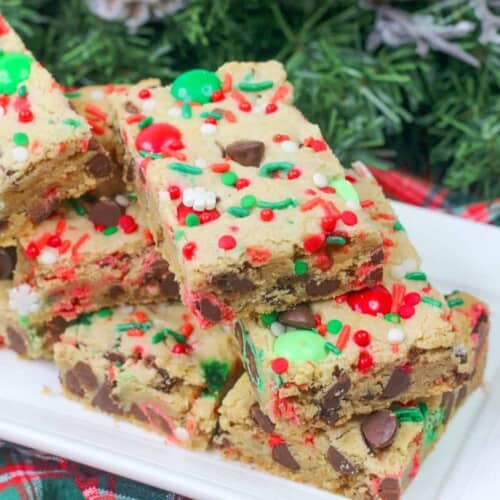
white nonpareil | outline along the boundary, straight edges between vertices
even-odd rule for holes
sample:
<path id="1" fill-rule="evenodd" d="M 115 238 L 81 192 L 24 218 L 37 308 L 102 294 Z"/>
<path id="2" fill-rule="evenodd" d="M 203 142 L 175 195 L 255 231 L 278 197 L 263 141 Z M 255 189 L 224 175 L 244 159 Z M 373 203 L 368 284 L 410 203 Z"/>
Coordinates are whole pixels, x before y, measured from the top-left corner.
<path id="1" fill-rule="evenodd" d="M 188 188 L 184 189 L 183 196 L 183 204 L 188 207 L 192 207 L 196 211 L 213 210 L 216 205 L 216 198 L 215 193 L 209 191 L 203 187 L 197 187 L 193 188 Z"/>
<path id="2" fill-rule="evenodd" d="M 9 295 L 9 307 L 17 312 L 21 316 L 26 316 L 32 313 L 36 313 L 40 308 L 40 296 L 29 284 L 22 284 L 17 287 L 11 288 L 8 293 Z"/>

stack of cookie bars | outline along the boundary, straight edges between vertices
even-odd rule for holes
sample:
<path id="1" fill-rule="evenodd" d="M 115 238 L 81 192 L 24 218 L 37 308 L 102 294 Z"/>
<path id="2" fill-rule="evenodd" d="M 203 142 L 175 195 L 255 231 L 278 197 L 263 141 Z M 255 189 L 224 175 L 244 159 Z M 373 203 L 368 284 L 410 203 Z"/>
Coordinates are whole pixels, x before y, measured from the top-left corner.
<path id="1" fill-rule="evenodd" d="M 319 127 L 309 122 L 293 104 L 293 90 L 280 63 L 228 63 L 215 72 L 196 69 L 182 74 L 167 88 L 153 79 L 133 85 L 109 85 L 69 91 L 59 88 L 0 15 L 0 340 L 23 357 L 55 359 L 66 395 L 165 435 L 170 442 L 197 449 L 217 448 L 228 458 L 250 462 L 274 474 L 356 498 L 398 499 L 457 408 L 482 381 L 488 342 L 489 314 L 485 303 L 461 291 L 444 297 L 429 282 L 402 225 L 368 170 L 360 163 L 345 171 L 323 139 Z"/>

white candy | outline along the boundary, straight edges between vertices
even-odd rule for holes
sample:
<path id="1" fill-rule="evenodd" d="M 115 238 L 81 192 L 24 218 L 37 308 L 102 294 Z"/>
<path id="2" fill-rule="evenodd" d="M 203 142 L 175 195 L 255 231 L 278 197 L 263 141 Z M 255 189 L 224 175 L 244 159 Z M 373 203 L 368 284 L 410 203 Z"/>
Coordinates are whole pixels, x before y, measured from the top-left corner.
<path id="1" fill-rule="evenodd" d="M 200 132 L 204 135 L 211 135 L 215 134 L 217 130 L 217 126 L 213 124 L 209 123 L 203 123 L 200 128 Z"/>
<path id="2" fill-rule="evenodd" d="M 55 264 L 58 260 L 58 253 L 55 251 L 51 249 L 43 249 L 39 256 L 37 260 L 42 264 L 47 265 L 51 265 Z"/>
<path id="3" fill-rule="evenodd" d="M 405 334 L 403 330 L 399 328 L 391 328 L 387 333 L 387 339 L 389 343 L 393 344 L 397 344 L 401 343 L 404 339 L 405 338 Z"/>
<path id="4" fill-rule="evenodd" d="M 292 153 L 297 151 L 298 150 L 298 146 L 296 142 L 288 140 L 284 140 L 286 141 L 281 142 L 281 148 L 286 152 Z"/>
<path id="5" fill-rule="evenodd" d="M 273 322 L 270 326 L 271 333 L 275 336 L 279 336 L 285 333 L 285 326 L 282 324 L 278 322 Z"/>
<path id="6" fill-rule="evenodd" d="M 194 163 L 195 165 L 196 166 L 200 168 L 206 168 L 207 164 L 207 161 L 203 158 L 197 158 Z"/>
<path id="7" fill-rule="evenodd" d="M 20 146 L 16 147 L 12 150 L 12 155 L 15 161 L 25 161 L 28 157 L 29 153 L 27 148 Z"/>
<path id="8" fill-rule="evenodd" d="M 317 173 L 313 174 L 313 181 L 316 186 L 320 188 L 326 187 L 328 185 L 328 181 L 325 175 L 320 173 Z"/>
<path id="9" fill-rule="evenodd" d="M 148 111 L 149 111 L 156 107 L 155 106 L 156 104 L 154 99 L 153 98 L 149 98 L 142 101 L 142 106 L 143 110 Z"/>
<path id="10" fill-rule="evenodd" d="M 21 316 L 26 316 L 31 313 L 36 313 L 40 308 L 40 296 L 29 284 L 22 284 L 17 287 L 10 289 L 8 293 L 9 297 L 9 307 L 17 312 Z"/>
<path id="11" fill-rule="evenodd" d="M 207 190 L 203 187 L 197 187 L 193 188 L 186 188 L 183 193 L 183 204 L 188 207 L 192 207 L 196 211 L 200 212 L 206 210 L 211 210 L 215 208 L 216 204 L 216 198 L 215 193 Z"/>
<path id="12" fill-rule="evenodd" d="M 174 429 L 174 433 L 175 437 L 181 441 L 187 441 L 189 438 L 190 437 L 188 432 L 185 428 L 181 427 L 177 427 Z"/>
<path id="13" fill-rule="evenodd" d="M 103 91 L 99 89 L 96 89 L 92 91 L 90 95 L 92 100 L 100 100 L 104 97 L 104 93 Z"/>
<path id="14" fill-rule="evenodd" d="M 407 258 L 399 265 L 393 265 L 391 268 L 391 273 L 395 279 L 402 279 L 407 273 L 412 272 L 418 270 L 418 264 L 416 260 L 412 258 Z"/>
<path id="15" fill-rule="evenodd" d="M 130 204 L 129 199 L 125 196 L 120 194 L 115 197 L 115 202 L 119 205 L 123 207 L 128 207 Z"/>
<path id="16" fill-rule="evenodd" d="M 180 108 L 176 107 L 171 107 L 167 112 L 169 116 L 174 117 L 180 117 L 182 113 Z"/>

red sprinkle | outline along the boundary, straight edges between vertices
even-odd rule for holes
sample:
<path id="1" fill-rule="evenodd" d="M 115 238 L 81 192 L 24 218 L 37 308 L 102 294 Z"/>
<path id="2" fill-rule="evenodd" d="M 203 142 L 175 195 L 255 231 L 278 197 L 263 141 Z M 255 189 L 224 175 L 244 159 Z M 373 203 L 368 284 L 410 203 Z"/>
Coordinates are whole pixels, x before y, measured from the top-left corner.
<path id="1" fill-rule="evenodd" d="M 151 93 L 149 89 L 144 88 L 139 91 L 138 96 L 141 99 L 147 99 L 151 97 Z"/>
<path id="2" fill-rule="evenodd" d="M 265 112 L 266 114 L 270 114 L 276 112 L 278 108 L 276 104 L 272 103 L 268 103 L 265 108 Z"/>
<path id="3" fill-rule="evenodd" d="M 417 305 L 420 301 L 420 295 L 416 292 L 411 292 L 407 294 L 406 294 L 404 298 L 404 301 L 406 305 L 413 306 Z"/>
<path id="4" fill-rule="evenodd" d="M 250 260 L 254 264 L 263 264 L 267 262 L 271 257 L 271 251 L 268 249 L 260 247 L 247 247 L 246 252 Z"/>
<path id="5" fill-rule="evenodd" d="M 123 230 L 124 233 L 129 234 L 135 232 L 138 228 L 138 226 L 135 220 L 131 215 L 125 214 L 120 217 L 118 223 L 119 227 Z"/>
<path id="6" fill-rule="evenodd" d="M 23 123 L 27 123 L 32 122 L 34 118 L 33 114 L 31 110 L 27 108 L 24 108 L 19 111 L 18 116 L 19 121 Z"/>
<path id="7" fill-rule="evenodd" d="M 371 354 L 366 351 L 361 351 L 359 355 L 357 363 L 357 367 L 360 372 L 365 373 L 372 369 L 374 365 L 373 356 L 372 358 Z"/>
<path id="8" fill-rule="evenodd" d="M 273 210 L 268 208 L 265 208 L 261 210 L 260 215 L 261 220 L 265 221 L 266 222 L 270 221 L 274 218 L 274 214 Z"/>
<path id="9" fill-rule="evenodd" d="M 272 139 L 274 143 L 280 143 L 290 139 L 289 135 L 285 134 L 275 134 Z"/>
<path id="10" fill-rule="evenodd" d="M 211 171 L 215 173 L 222 173 L 227 172 L 230 168 L 230 164 L 228 163 L 215 163 L 210 166 Z"/>
<path id="11" fill-rule="evenodd" d="M 167 188 L 171 200 L 174 200 L 179 198 L 181 194 L 181 190 L 178 186 L 174 185 L 172 185 Z"/>
<path id="12" fill-rule="evenodd" d="M 276 358 L 272 361 L 271 366 L 272 370 L 277 374 L 281 374 L 287 371 L 288 367 L 288 363 L 287 359 L 280 357 L 281 358 Z"/>
<path id="13" fill-rule="evenodd" d="M 40 251 L 36 245 L 32 242 L 30 243 L 29 243 L 25 250 L 25 254 L 28 259 L 33 260 L 35 259 L 40 255 Z"/>
<path id="14" fill-rule="evenodd" d="M 244 188 L 249 186 L 250 184 L 250 180 L 245 178 L 239 178 L 236 182 L 235 186 L 237 190 L 239 190 L 244 189 Z"/>
<path id="15" fill-rule="evenodd" d="M 204 120 L 204 123 L 207 123 L 215 125 L 217 124 L 217 120 L 214 117 L 210 116 Z"/>
<path id="16" fill-rule="evenodd" d="M 295 179 L 301 176 L 301 171 L 297 169 L 293 168 L 292 169 L 288 171 L 287 176 L 288 179 L 291 180 Z"/>
<path id="17" fill-rule="evenodd" d="M 233 236 L 229 235 L 224 235 L 219 238 L 218 244 L 219 248 L 220 248 L 227 251 L 232 249 L 235 248 L 237 243 L 235 238 Z"/>
<path id="18" fill-rule="evenodd" d="M 182 251 L 183 255 L 186 260 L 192 260 L 196 251 L 197 247 L 195 242 L 188 242 L 183 246 Z"/>
<path id="19" fill-rule="evenodd" d="M 303 246 L 306 251 L 312 253 L 316 252 L 321 247 L 325 240 L 325 235 L 321 233 L 322 234 L 316 234 L 307 236 L 304 240 L 303 242 Z"/>
<path id="20" fill-rule="evenodd" d="M 329 232 L 333 231 L 335 229 L 338 218 L 331 216 L 326 216 L 321 219 L 321 226 L 324 231 Z"/>
<path id="21" fill-rule="evenodd" d="M 190 323 L 188 322 L 183 325 L 180 330 L 182 335 L 187 338 L 188 337 L 191 335 L 194 330 L 194 326 Z"/>
<path id="22" fill-rule="evenodd" d="M 353 339 L 356 344 L 361 347 L 366 347 L 370 345 L 371 339 L 370 335 L 367 331 L 363 330 L 359 330 L 354 333 Z"/>
<path id="23" fill-rule="evenodd" d="M 355 213 L 351 211 L 343 211 L 341 214 L 341 219 L 344 224 L 348 226 L 352 226 L 356 224 L 358 221 L 357 217 Z"/>
<path id="24" fill-rule="evenodd" d="M 48 239 L 47 244 L 47 245 L 53 248 L 57 248 L 61 246 L 62 242 L 61 237 L 57 235 L 53 235 Z"/>
<path id="25" fill-rule="evenodd" d="M 248 112 L 251 111 L 252 107 L 250 103 L 245 101 L 243 102 L 241 102 L 238 107 L 239 107 L 240 110 L 244 112 Z"/>
<path id="26" fill-rule="evenodd" d="M 185 354 L 187 350 L 186 346 L 183 344 L 177 343 L 172 347 L 171 352 L 174 354 Z"/>
<path id="27" fill-rule="evenodd" d="M 211 100 L 213 102 L 219 102 L 225 99 L 225 96 L 223 91 L 221 90 L 217 90 L 212 93 Z"/>
<path id="28" fill-rule="evenodd" d="M 404 304 L 399 307 L 398 312 L 399 316 L 403 319 L 407 319 L 411 317 L 415 314 L 415 310 L 413 306 L 411 305 Z"/>

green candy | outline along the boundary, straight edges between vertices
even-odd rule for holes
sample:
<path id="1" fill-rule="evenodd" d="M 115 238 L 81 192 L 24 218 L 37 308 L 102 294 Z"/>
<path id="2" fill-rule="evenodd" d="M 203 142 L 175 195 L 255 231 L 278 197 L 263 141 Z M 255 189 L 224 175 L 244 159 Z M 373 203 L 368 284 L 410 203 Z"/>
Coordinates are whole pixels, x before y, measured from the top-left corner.
<path id="1" fill-rule="evenodd" d="M 285 333 L 276 338 L 274 342 L 273 351 L 275 356 L 285 358 L 290 362 L 320 361 L 327 356 L 327 352 L 325 348 L 325 341 L 322 336 L 309 330 L 293 330 Z"/>
<path id="2" fill-rule="evenodd" d="M 309 269 L 308 263 L 306 261 L 300 260 L 295 260 L 294 263 L 294 274 L 297 275 L 302 275 L 307 273 Z"/>
<path id="3" fill-rule="evenodd" d="M 214 91 L 221 90 L 222 86 L 221 82 L 217 75 L 213 72 L 202 69 L 193 69 L 182 74 L 176 78 L 171 88 L 171 94 L 178 100 L 183 101 L 196 102 L 201 104 L 205 104 L 211 102 L 211 98 Z"/>
<path id="4" fill-rule="evenodd" d="M 249 209 L 253 208 L 256 205 L 257 201 L 256 197 L 253 195 L 244 195 L 240 200 L 240 204 L 242 208 Z"/>
<path id="5" fill-rule="evenodd" d="M 354 202 L 358 204 L 359 202 L 359 198 L 357 193 L 355 189 L 351 183 L 345 179 L 342 178 L 331 181 L 330 185 L 335 189 L 337 194 L 346 201 L 350 201 Z"/>
<path id="6" fill-rule="evenodd" d="M 0 94 L 6 94 L 11 95 L 15 93 L 19 84 L 29 78 L 31 70 L 32 59 L 24 53 L 7 53 L 2 56 L 0 52 Z"/>

